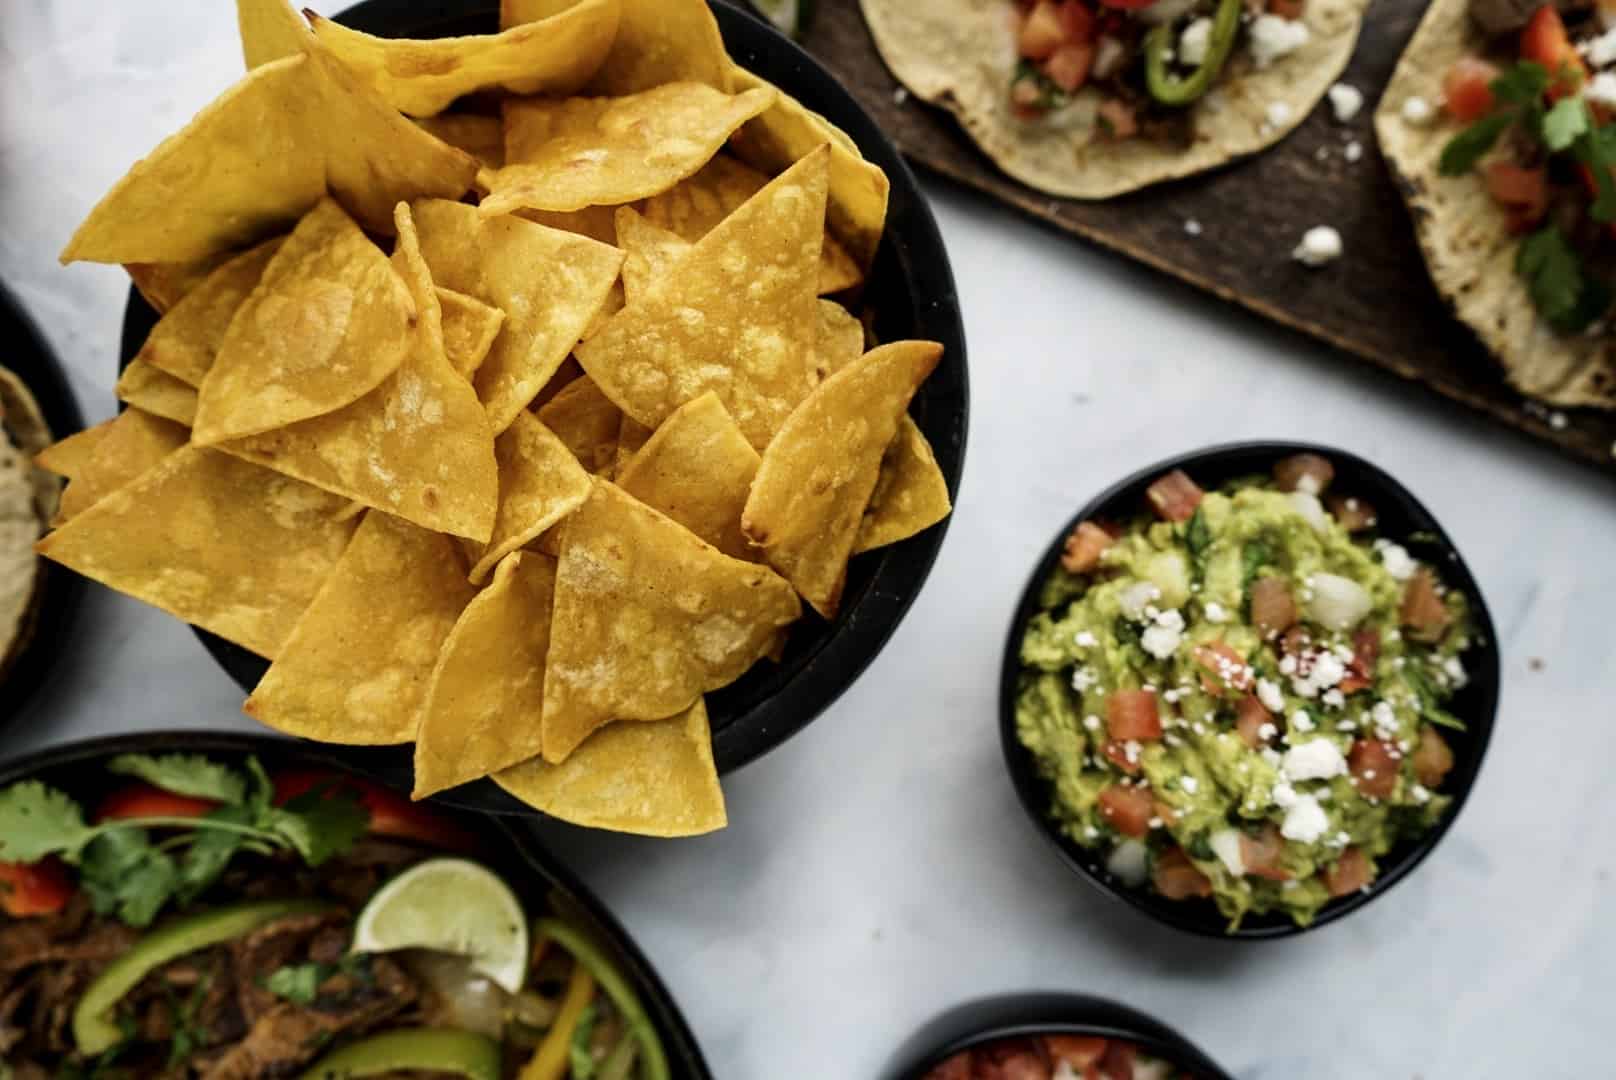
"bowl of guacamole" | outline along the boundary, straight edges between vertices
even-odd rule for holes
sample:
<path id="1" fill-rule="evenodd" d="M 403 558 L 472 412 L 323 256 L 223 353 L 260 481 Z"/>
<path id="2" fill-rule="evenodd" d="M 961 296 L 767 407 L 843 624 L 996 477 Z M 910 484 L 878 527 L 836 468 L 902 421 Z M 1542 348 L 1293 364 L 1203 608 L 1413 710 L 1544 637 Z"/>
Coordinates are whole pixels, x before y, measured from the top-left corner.
<path id="1" fill-rule="evenodd" d="M 1295 934 L 1354 912 L 1414 869 L 1451 825 L 1477 776 L 1496 713 L 1500 680 L 1496 637 L 1478 585 L 1438 523 L 1409 491 L 1378 467 L 1344 451 L 1303 444 L 1251 443 L 1208 449 L 1155 465 L 1113 487 L 1079 512 L 1054 540 L 1028 582 L 1007 645 L 1001 690 L 1001 732 L 1011 776 L 1026 810 L 1072 868 L 1110 894 L 1171 925 L 1203 934 L 1249 938 Z"/>

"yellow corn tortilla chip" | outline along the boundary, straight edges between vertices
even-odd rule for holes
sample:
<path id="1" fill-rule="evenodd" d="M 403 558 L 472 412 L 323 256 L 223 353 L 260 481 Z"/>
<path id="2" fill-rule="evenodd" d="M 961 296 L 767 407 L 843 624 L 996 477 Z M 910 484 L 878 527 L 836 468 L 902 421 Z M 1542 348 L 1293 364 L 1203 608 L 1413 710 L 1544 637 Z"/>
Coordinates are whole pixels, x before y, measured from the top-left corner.
<path id="1" fill-rule="evenodd" d="M 643 213 L 650 222 L 673 232 L 692 243 L 701 238 L 725 217 L 767 185 L 769 176 L 722 152 L 694 174 L 668 190 L 644 201 Z M 863 280 L 862 271 L 834 236 L 826 235 L 819 268 L 818 291 L 823 295 L 838 292 L 857 285 Z"/>
<path id="2" fill-rule="evenodd" d="M 814 348 L 819 326 L 814 275 L 823 233 L 828 151 L 820 150 L 785 172 L 693 245 L 679 262 L 679 273 L 652 281 L 638 298 L 574 351 L 582 366 L 620 408 L 648 427 L 657 428 L 676 407 L 710 390 L 716 392 L 754 447 L 761 451 L 816 382 Z"/>
<path id="3" fill-rule="evenodd" d="M 197 389 L 210 371 L 231 319 L 256 287 L 284 238 L 277 237 L 231 258 L 207 274 L 166 311 L 152 329 L 134 363 L 145 363 Z"/>
<path id="4" fill-rule="evenodd" d="M 607 481 L 596 479 L 591 497 L 563 524 L 552 633 L 545 680 L 542 745 L 546 762 L 561 763 L 593 732 L 613 720 L 659 720 L 686 710 L 705 692 L 732 683 L 769 649 L 778 630 L 798 618 L 801 607 L 789 584 L 765 567 L 727 557 L 666 516 L 637 501 Z"/>
<path id="5" fill-rule="evenodd" d="M 108 423 L 79 471 L 63 493 L 53 525 L 65 522 L 110 494 L 127 486 L 188 442 L 189 432 L 181 425 L 146 412 L 139 408 L 129 408 Z"/>
<path id="6" fill-rule="evenodd" d="M 748 560 L 761 560 L 761 552 L 750 544 L 741 529 L 742 513 L 761 460 L 714 393 L 709 392 L 676 410 L 631 459 L 616 481 L 621 490 L 674 520 L 728 556 Z"/>
<path id="7" fill-rule="evenodd" d="M 529 543 L 580 506 L 590 494 L 590 477 L 565 444 L 530 413 L 523 412 L 494 443 L 499 473 L 499 507 L 490 542 L 477 553 L 469 578 L 473 584 L 481 584 L 499 561 L 509 553 Z"/>
<path id="8" fill-rule="evenodd" d="M 574 358 L 569 356 L 540 391 L 529 408 L 536 413 L 576 379 L 583 377 L 582 369 Z"/>
<path id="9" fill-rule="evenodd" d="M 901 341 L 874 350 L 826 380 L 790 417 L 776 439 L 765 451 L 743 517 L 743 530 L 753 543 L 763 548 L 769 564 L 779 570 L 822 616 L 833 619 L 839 605 L 849 559 L 880 471 L 882 459 L 914 392 L 940 361 L 942 346 L 929 342 Z"/>
<path id="10" fill-rule="evenodd" d="M 470 188 L 478 168 L 475 160 L 437 140 L 356 86 L 341 66 L 314 46 L 309 52 L 258 66 L 138 163 L 98 203 L 62 252 L 62 262 L 161 263 L 197 260 L 249 244 L 299 219 L 329 191 L 366 229 L 390 235 L 393 204 L 417 196 L 458 198 Z"/>
<path id="11" fill-rule="evenodd" d="M 440 306 L 445 353 L 452 367 L 461 375 L 471 379 L 487 357 L 505 319 L 502 311 L 465 294 L 440 287 L 434 289 Z"/>
<path id="12" fill-rule="evenodd" d="M 629 462 L 650 437 L 653 433 L 651 429 L 641 424 L 624 414 L 620 421 L 614 462 L 611 472 L 611 478 L 618 478 Z"/>
<path id="13" fill-rule="evenodd" d="M 500 29 L 505 30 L 524 23 L 535 22 L 548 18 L 569 8 L 580 0 L 500 0 Z"/>
<path id="14" fill-rule="evenodd" d="M 113 418 L 68 436 L 46 447 L 33 457 L 33 461 L 36 466 L 65 479 L 72 480 L 81 474 L 99 444 L 110 432 L 117 419 Z"/>
<path id="15" fill-rule="evenodd" d="M 135 481 L 95 503 L 39 542 L 39 553 L 109 587 L 132 596 L 272 659 L 342 553 L 354 526 L 334 519 L 343 501 L 310 486 L 221 453 L 188 446 L 175 451 Z"/>
<path id="16" fill-rule="evenodd" d="M 212 445 L 290 425 L 339 410 L 371 392 L 397 370 L 412 346 L 415 312 L 410 294 L 393 270 L 387 258 L 333 199 L 325 198 L 303 218 L 270 259 L 260 279 L 227 326 L 213 364 L 200 385 L 194 439 L 200 445 Z"/>
<path id="17" fill-rule="evenodd" d="M 592 474 L 603 474 L 615 465 L 617 440 L 623 414 L 601 391 L 594 380 L 585 375 L 568 384 L 537 412 L 538 419 L 564 443 L 584 468 Z"/>
<path id="18" fill-rule="evenodd" d="M 912 418 L 906 415 L 900 421 L 896 436 L 884 454 L 877 482 L 865 511 L 853 550 L 857 554 L 907 539 L 941 521 L 952 511 L 946 480 L 936 461 L 931 445 Z"/>
<path id="19" fill-rule="evenodd" d="M 633 303 L 654 279 L 666 275 L 689 250 L 691 245 L 675 233 L 653 224 L 632 207 L 619 207 L 616 212 L 615 226 L 619 245 L 625 253 L 622 276 L 626 304 Z"/>
<path id="20" fill-rule="evenodd" d="M 618 26 L 619 0 L 582 0 L 545 20 L 514 27 L 498 34 L 419 40 L 374 37 L 313 14 L 310 19 L 314 35 L 369 88 L 402 113 L 418 117 L 437 115 L 458 97 L 484 88 L 497 87 L 519 94 L 569 95 L 581 89 L 597 71 L 612 45 Z"/>
<path id="21" fill-rule="evenodd" d="M 607 205 L 585 207 L 574 211 L 553 211 L 530 209 L 516 211 L 516 216 L 550 228 L 579 234 L 609 245 L 618 246 L 614 217 L 617 207 Z"/>
<path id="22" fill-rule="evenodd" d="M 504 139 L 502 122 L 500 117 L 467 113 L 454 113 L 419 118 L 416 122 L 421 128 L 447 144 L 475 158 L 483 168 L 497 169 L 504 164 Z"/>
<path id="23" fill-rule="evenodd" d="M 305 51 L 312 37 L 307 22 L 287 0 L 237 0 L 237 23 L 246 67 L 251 70 L 284 57 L 297 55 Z"/>
<path id="24" fill-rule="evenodd" d="M 365 397 L 335 412 L 283 428 L 223 444 L 227 451 L 306 481 L 334 493 L 399 516 L 422 527 L 484 542 L 490 537 L 498 502 L 498 484 L 491 428 L 470 384 L 450 366 L 444 351 L 440 309 L 430 275 L 422 259 L 407 205 L 398 205 L 398 255 L 418 317 L 409 356 L 392 376 Z"/>
<path id="25" fill-rule="evenodd" d="M 825 378 L 860 358 L 864 354 L 865 336 L 863 324 L 845 308 L 833 301 L 821 299 L 818 308 L 820 323 L 816 346 L 816 368 L 820 379 Z"/>
<path id="26" fill-rule="evenodd" d="M 115 388 L 115 394 L 120 401 L 187 427 L 194 425 L 198 404 L 198 392 L 182 381 L 137 358 L 121 374 Z"/>
<path id="27" fill-rule="evenodd" d="M 605 95 L 628 95 L 672 82 L 691 81 L 726 90 L 729 61 L 717 23 L 705 0 L 623 0 L 620 22 L 612 49 L 588 89 L 593 93 Z"/>
<path id="28" fill-rule="evenodd" d="M 470 601 L 450 632 L 432 670 L 415 737 L 414 798 L 420 798 L 528 760 L 541 752 L 541 723 L 546 656 L 549 646 L 556 562 L 540 553 L 512 553 L 500 560 L 491 584 Z"/>
<path id="29" fill-rule="evenodd" d="M 589 737 L 565 762 L 554 766 L 538 758 L 494 774 L 493 780 L 516 798 L 550 816 L 581 826 L 656 837 L 680 837 L 704 834 L 727 826 L 727 814 L 712 751 L 710 727 L 704 702 L 700 699 L 682 714 L 662 721 L 611 724 Z"/>
<path id="30" fill-rule="evenodd" d="M 504 103 L 506 165 L 494 174 L 492 189 L 479 207 L 483 216 L 495 216 L 523 209 L 574 211 L 593 205 L 628 203 L 665 190 L 703 166 L 742 123 L 766 110 L 774 99 L 773 91 L 762 89 L 732 96 L 697 82 L 678 82 L 617 98 L 511 99 Z"/>
<path id="31" fill-rule="evenodd" d="M 583 334 L 582 340 L 587 340 L 596 334 L 619 312 L 626 306 L 625 291 L 620 277 L 613 285 L 600 309 L 596 312 Z"/>
<path id="32" fill-rule="evenodd" d="M 581 236 L 510 217 L 483 218 L 473 206 L 428 199 L 413 206 L 425 259 L 437 284 L 468 294 L 503 311 L 506 319 L 486 359 L 476 374 L 475 384 L 495 433 L 502 432 L 553 376 L 608 295 L 621 267 L 622 252 Z"/>
<path id="33" fill-rule="evenodd" d="M 145 300 L 160 315 L 166 313 L 207 277 L 215 269 L 235 253 L 221 252 L 202 259 L 188 262 L 158 263 L 129 263 L 124 267 L 132 282 Z"/>
<path id="34" fill-rule="evenodd" d="M 242 710 L 249 716 L 283 733 L 343 745 L 388 745 L 412 740 L 433 666 L 455 622 L 476 591 L 465 580 L 465 564 L 451 539 L 374 510 L 365 513 L 343 555 L 328 575 Z"/>

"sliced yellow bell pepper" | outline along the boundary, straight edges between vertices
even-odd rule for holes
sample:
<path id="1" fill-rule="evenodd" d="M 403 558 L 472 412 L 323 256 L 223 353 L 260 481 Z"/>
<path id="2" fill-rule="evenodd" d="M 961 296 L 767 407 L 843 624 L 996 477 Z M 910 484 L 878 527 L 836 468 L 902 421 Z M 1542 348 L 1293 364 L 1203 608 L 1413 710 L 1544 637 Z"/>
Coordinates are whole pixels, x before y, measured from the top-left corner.
<path id="1" fill-rule="evenodd" d="M 557 1018 L 534 1055 L 521 1071 L 519 1080 L 562 1080 L 568 1065 L 569 1049 L 573 1034 L 584 1011 L 594 998 L 595 980 L 582 963 L 575 963 L 570 974 L 568 983 Z"/>

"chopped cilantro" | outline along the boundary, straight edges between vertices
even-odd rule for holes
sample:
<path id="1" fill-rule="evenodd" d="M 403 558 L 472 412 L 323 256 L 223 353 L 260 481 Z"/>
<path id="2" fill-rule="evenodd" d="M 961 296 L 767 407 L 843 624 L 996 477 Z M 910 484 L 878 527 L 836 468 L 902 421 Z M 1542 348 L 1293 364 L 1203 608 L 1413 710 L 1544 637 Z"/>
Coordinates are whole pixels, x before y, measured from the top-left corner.
<path id="1" fill-rule="evenodd" d="M 269 974 L 259 978 L 259 985 L 269 992 L 293 1003 L 305 1006 L 313 1005 L 318 996 L 318 989 L 327 979 L 337 974 L 353 975 L 368 983 L 370 976 L 367 956 L 349 955 L 336 964 L 310 963 L 282 966 Z"/>
<path id="2" fill-rule="evenodd" d="M 570 1076 L 576 1080 L 590 1080 L 595 1074 L 595 1063 L 591 1046 L 597 1019 L 597 1007 L 590 1003 L 580 1014 L 569 1044 L 569 1052 Z"/>
<path id="3" fill-rule="evenodd" d="M 1404 666 L 1402 670 L 1404 677 L 1416 695 L 1419 714 L 1426 720 L 1436 725 L 1460 731 L 1467 730 L 1463 722 L 1446 710 L 1441 707 L 1439 695 L 1426 676 L 1415 664 L 1410 663 Z"/>
<path id="4" fill-rule="evenodd" d="M 1501 72 L 1488 86 L 1493 98 L 1497 101 L 1519 106 L 1533 106 L 1540 102 L 1549 85 L 1549 73 L 1543 65 L 1533 61 L 1522 61 Z"/>
<path id="5" fill-rule="evenodd" d="M 1439 158 L 1438 171 L 1445 176 L 1457 176 L 1468 172 L 1497 142 L 1502 135 L 1516 120 L 1517 112 L 1507 110 L 1486 115 L 1452 137 L 1444 147 Z"/>
<path id="6" fill-rule="evenodd" d="M 1203 509 L 1198 506 L 1184 528 L 1184 540 L 1190 555 L 1193 582 L 1197 584 L 1204 582 L 1207 556 L 1213 541 L 1210 529 L 1205 519 Z"/>
<path id="7" fill-rule="evenodd" d="M 1556 226 L 1548 225 L 1527 237 L 1517 251 L 1515 271 L 1525 279 L 1532 302 L 1544 319 L 1557 329 L 1566 332 L 1581 331 L 1605 312 L 1611 301 L 1610 291 L 1601 283 L 1585 275 L 1581 260 L 1564 235 Z"/>
<path id="8" fill-rule="evenodd" d="M 1616 124 L 1590 129 L 1572 147 L 1575 157 L 1591 173 L 1596 189 L 1595 199 L 1590 209 L 1591 216 L 1597 221 L 1606 222 L 1616 220 L 1616 180 L 1612 177 L 1616 168 Z"/>
<path id="9" fill-rule="evenodd" d="M 145 829 L 121 825 L 99 834 L 86 845 L 80 860 L 81 882 L 97 914 L 115 914 L 128 925 L 140 927 L 148 925 L 175 890 L 179 878 L 174 860 L 151 844 Z"/>
<path id="10" fill-rule="evenodd" d="M 1120 644 L 1125 645 L 1131 644 L 1137 646 L 1141 644 L 1142 629 L 1131 620 L 1124 616 L 1118 616 L 1113 622 L 1113 635 Z"/>
<path id="11" fill-rule="evenodd" d="M 1579 138 L 1592 128 L 1589 111 L 1581 97 L 1564 97 L 1543 113 L 1539 125 L 1539 136 L 1551 152 L 1560 152 L 1566 150 Z"/>

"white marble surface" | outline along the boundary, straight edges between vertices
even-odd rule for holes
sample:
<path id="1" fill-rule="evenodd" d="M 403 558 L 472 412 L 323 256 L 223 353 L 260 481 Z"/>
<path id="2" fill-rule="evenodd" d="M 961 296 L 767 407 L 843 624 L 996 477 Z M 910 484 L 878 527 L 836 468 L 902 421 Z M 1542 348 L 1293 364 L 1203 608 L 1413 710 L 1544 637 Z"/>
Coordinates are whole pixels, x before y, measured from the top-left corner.
<path id="1" fill-rule="evenodd" d="M 1176 1024 L 1244 1080 L 1466 1079 L 1610 1075 L 1616 936 L 1612 899 L 1616 674 L 1609 617 L 1616 598 L 1616 492 L 1604 478 L 1427 396 L 939 183 L 930 183 L 966 308 L 975 387 L 969 461 L 955 522 L 932 579 L 884 655 L 844 700 L 784 748 L 727 780 L 732 827 L 699 841 L 656 843 L 550 829 L 555 842 L 625 920 L 673 986 L 719 1077 L 873 1077 L 898 1042 L 931 1014 L 976 994 L 1034 988 L 1073 988 L 1113 995 Z M 1308 437 L 1359 451 L 1399 475 L 1447 524 L 1481 581 L 1503 637 L 1507 678 L 1500 726 L 1476 794 L 1444 846 L 1413 879 L 1347 922 L 1290 942 L 1250 946 L 1187 939 L 1108 903 L 1061 868 L 1017 808 L 999 754 L 993 701 L 1006 623 L 1030 561 L 1070 510 L 1119 475 L 1163 455 L 1219 440 L 1269 436 Z M 45 327 L 91 420 L 110 415 L 119 322 L 127 283 L 119 269 L 55 264 L 72 227 L 126 167 L 234 78 L 239 66 L 226 0 L 3 0 L 0 4 L 0 272 Z M 234 688 L 178 623 L 97 588 L 52 687 L 0 735 L 3 755 L 102 733 L 162 727 L 251 729 Z M 1206 244 L 1237 224 L 1207 222 Z"/>

